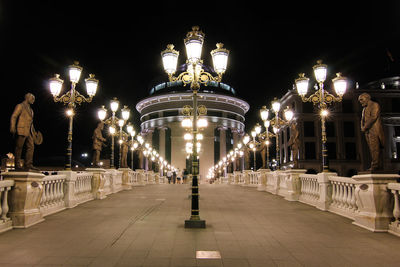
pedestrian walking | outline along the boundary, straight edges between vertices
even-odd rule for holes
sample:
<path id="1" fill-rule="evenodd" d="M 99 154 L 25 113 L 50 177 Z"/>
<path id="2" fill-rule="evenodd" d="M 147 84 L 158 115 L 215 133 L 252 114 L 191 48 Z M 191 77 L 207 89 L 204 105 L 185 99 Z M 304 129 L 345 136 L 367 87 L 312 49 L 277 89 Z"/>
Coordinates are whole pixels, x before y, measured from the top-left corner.
<path id="1" fill-rule="evenodd" d="M 172 171 L 170 170 L 167 171 L 167 177 L 169 185 L 171 183 L 172 175 Z"/>
<path id="2" fill-rule="evenodd" d="M 177 175 L 175 169 L 172 174 L 172 179 L 174 185 L 176 183 L 176 179 Z"/>

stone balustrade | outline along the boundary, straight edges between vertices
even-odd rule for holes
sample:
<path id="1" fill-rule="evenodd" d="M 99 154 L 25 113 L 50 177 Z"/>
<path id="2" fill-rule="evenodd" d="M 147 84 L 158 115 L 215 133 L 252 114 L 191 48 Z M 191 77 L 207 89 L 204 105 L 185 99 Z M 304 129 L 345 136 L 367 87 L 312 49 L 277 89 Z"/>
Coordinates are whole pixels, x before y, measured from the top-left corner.
<path id="1" fill-rule="evenodd" d="M 46 216 L 66 209 L 75 207 L 85 202 L 95 199 L 105 199 L 107 195 L 119 192 L 122 190 L 130 190 L 134 186 L 143 186 L 147 184 L 166 184 L 166 178 L 152 171 L 137 170 L 133 172 L 130 168 L 113 169 L 89 168 L 83 172 L 68 171 L 48 172 L 52 175 L 45 175 L 41 173 L 23 172 L 9 172 L 3 174 L 5 180 L 0 182 L 0 233 L 15 228 L 26 228 L 43 221 Z"/>
<path id="2" fill-rule="evenodd" d="M 12 186 L 14 186 L 14 181 L 12 180 L 8 180 L 4 181 L 0 181 L 0 233 L 7 231 L 11 229 L 12 229 L 12 223 L 11 219 L 7 216 L 8 210 L 9 212 L 8 198 L 8 194 L 11 189 Z"/>
<path id="3" fill-rule="evenodd" d="M 388 185 L 388 189 L 393 195 L 394 202 L 393 209 L 393 213 L 394 221 L 393 221 L 389 224 L 389 228 L 388 232 L 389 232 L 400 237 L 400 205 L 399 201 L 400 187 L 400 183 L 389 183 Z"/>
<path id="4" fill-rule="evenodd" d="M 64 194 L 64 184 L 66 179 L 66 175 L 62 174 L 52 175 L 47 176 L 42 179 L 42 184 L 43 188 L 39 209 L 43 217 L 65 209 Z"/>
<path id="5" fill-rule="evenodd" d="M 400 183 L 395 183 L 400 176 L 396 174 L 368 173 L 352 176 L 354 177 L 338 177 L 336 173 L 331 173 L 305 174 L 306 170 L 283 170 L 271 171 L 262 169 L 257 172 L 248 170 L 241 172 L 233 172 L 233 184 L 239 184 L 249 186 L 253 186 L 254 182 L 258 182 L 257 190 L 267 192 L 284 197 L 287 201 L 298 201 L 315 207 L 321 210 L 331 212 L 351 219 L 355 225 L 359 226 L 374 232 L 389 232 L 394 234 L 400 236 Z"/>

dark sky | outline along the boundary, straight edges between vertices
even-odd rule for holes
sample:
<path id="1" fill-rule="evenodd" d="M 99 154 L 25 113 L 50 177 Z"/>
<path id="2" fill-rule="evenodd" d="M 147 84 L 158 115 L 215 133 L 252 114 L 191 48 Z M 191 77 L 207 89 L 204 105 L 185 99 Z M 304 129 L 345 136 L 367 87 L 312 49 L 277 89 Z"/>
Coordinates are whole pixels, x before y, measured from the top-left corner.
<path id="1" fill-rule="evenodd" d="M 139 130 L 138 114 L 135 108 L 137 101 L 148 95 L 150 86 L 156 82 L 168 81 L 161 64 L 160 52 L 171 42 L 180 52 L 179 63 L 184 63 L 185 57 L 183 38 L 193 25 L 198 25 L 206 35 L 202 58 L 206 64 L 211 64 L 210 52 L 217 42 L 223 42 L 231 52 L 228 69 L 222 80 L 236 89 L 238 96 L 249 102 L 251 108 L 246 117 L 246 128 L 250 129 L 258 119 L 258 110 L 263 105 L 269 105 L 274 96 L 280 97 L 290 89 L 299 72 L 304 72 L 312 79 L 311 70 L 317 59 L 321 59 L 328 65 L 330 78 L 340 71 L 353 82 L 363 83 L 395 74 L 400 54 L 400 4 L 364 4 L 352 6 L 337 1 L 327 2 L 319 10 L 301 3 L 294 5 L 287 1 L 275 7 L 257 5 L 247 6 L 242 2 L 237 6 L 232 1 L 227 5 L 207 4 L 201 1 L 195 9 L 190 9 L 177 3 L 166 2 L 162 5 L 152 2 L 141 7 L 128 5 L 129 1 L 97 2 L 79 1 L 11 1 L 0 1 L 0 14 L 1 92 L 2 96 L 1 115 L 3 141 L 0 149 L 1 157 L 13 149 L 13 140 L 9 132 L 9 119 L 15 105 L 23 100 L 25 93 L 31 92 L 37 97 L 33 107 L 35 114 L 34 126 L 44 134 L 44 143 L 36 149 L 36 157 L 63 156 L 65 151 L 67 124 L 62 104 L 53 102 L 47 83 L 48 79 L 58 72 L 68 82 L 67 67 L 77 59 L 83 68 L 82 78 L 93 72 L 100 81 L 98 92 L 92 103 L 78 107 L 74 125 L 74 156 L 90 151 L 92 133 L 97 121 L 96 110 L 102 105 L 107 105 L 112 97 L 117 97 L 123 105 L 128 105 L 133 112 L 133 121 Z M 78 84 L 78 90 L 85 94 L 84 82 Z M 394 62 L 390 61 L 387 51 L 391 53 Z M 170 12 L 177 7 L 181 12 Z M 64 92 L 69 85 L 66 81 Z"/>

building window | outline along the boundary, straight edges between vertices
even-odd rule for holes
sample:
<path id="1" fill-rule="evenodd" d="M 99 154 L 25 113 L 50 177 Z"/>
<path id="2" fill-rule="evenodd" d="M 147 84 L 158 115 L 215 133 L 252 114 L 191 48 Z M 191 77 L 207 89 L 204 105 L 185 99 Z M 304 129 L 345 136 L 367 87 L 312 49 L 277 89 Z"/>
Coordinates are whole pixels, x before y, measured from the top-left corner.
<path id="1" fill-rule="evenodd" d="M 164 111 L 163 114 L 164 117 L 174 116 L 178 116 L 179 114 L 180 113 L 176 110 L 172 110 L 174 111 Z"/>
<path id="2" fill-rule="evenodd" d="M 313 121 L 304 121 L 303 123 L 304 133 L 304 137 L 313 137 L 315 136 L 314 123 Z"/>
<path id="3" fill-rule="evenodd" d="M 354 113 L 353 102 L 351 99 L 343 99 L 342 102 L 342 112 L 345 113 Z"/>
<path id="4" fill-rule="evenodd" d="M 326 121 L 326 125 L 325 123 L 327 137 L 335 137 L 335 125 L 333 121 L 328 121 L 327 123 Z"/>
<path id="5" fill-rule="evenodd" d="M 314 110 L 313 103 L 308 102 L 304 102 L 302 108 L 303 113 L 314 113 Z"/>
<path id="6" fill-rule="evenodd" d="M 153 113 L 149 115 L 149 119 L 155 119 L 159 117 L 158 114 L 159 113 Z"/>
<path id="7" fill-rule="evenodd" d="M 394 154 L 393 157 L 393 158 L 398 159 L 400 156 L 400 142 L 396 142 L 396 153 L 392 153 Z"/>
<path id="8" fill-rule="evenodd" d="M 400 126 L 394 126 L 394 136 L 396 137 L 400 137 Z"/>
<path id="9" fill-rule="evenodd" d="M 328 154 L 328 159 L 337 159 L 336 147 L 336 143 L 334 142 L 327 142 L 327 146 Z"/>
<path id="10" fill-rule="evenodd" d="M 307 160 L 312 159 L 316 159 L 315 142 L 306 142 L 304 143 L 305 145 L 305 159 Z"/>
<path id="11" fill-rule="evenodd" d="M 355 137 L 355 131 L 354 122 L 350 121 L 344 121 L 343 124 L 343 131 L 344 137 Z"/>
<path id="12" fill-rule="evenodd" d="M 356 148 L 356 144 L 352 142 L 346 142 L 345 145 L 345 159 L 350 160 L 356 160 L 357 153 Z"/>
<path id="13" fill-rule="evenodd" d="M 394 97 L 390 100 L 392 101 L 392 108 L 391 112 L 394 113 L 400 113 L 400 99 L 397 97 L 398 98 Z"/>

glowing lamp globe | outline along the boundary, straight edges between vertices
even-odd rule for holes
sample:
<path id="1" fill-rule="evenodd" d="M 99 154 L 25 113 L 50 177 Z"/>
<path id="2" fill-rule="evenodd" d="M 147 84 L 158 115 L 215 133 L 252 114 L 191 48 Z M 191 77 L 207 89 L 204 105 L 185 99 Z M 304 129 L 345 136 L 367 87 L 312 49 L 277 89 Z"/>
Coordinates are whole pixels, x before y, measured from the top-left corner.
<path id="1" fill-rule="evenodd" d="M 332 81 L 334 85 L 335 93 L 336 91 L 337 95 L 342 96 L 345 94 L 347 87 L 347 80 L 346 78 L 341 76 L 341 73 L 336 73 L 337 77 L 335 77 Z"/>
<path id="2" fill-rule="evenodd" d="M 87 94 L 91 97 L 92 97 L 96 94 L 98 86 L 99 81 L 96 79 L 94 74 L 89 74 L 89 78 L 85 79 Z"/>
<path id="3" fill-rule="evenodd" d="M 73 83 L 77 83 L 79 80 L 81 75 L 82 69 L 83 68 L 79 66 L 79 62 L 75 61 L 74 64 L 69 66 L 69 71 L 70 81 Z"/>
<path id="4" fill-rule="evenodd" d="M 61 91 L 63 83 L 63 80 L 58 77 L 60 76 L 59 74 L 55 74 L 55 76 L 49 80 L 49 86 L 51 94 L 55 97 L 59 95 Z"/>

